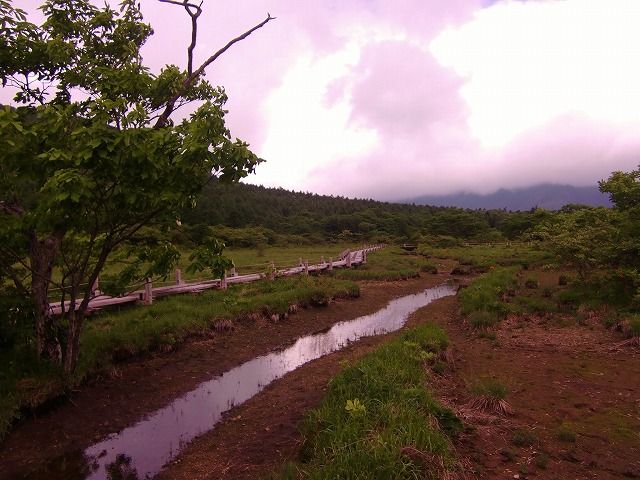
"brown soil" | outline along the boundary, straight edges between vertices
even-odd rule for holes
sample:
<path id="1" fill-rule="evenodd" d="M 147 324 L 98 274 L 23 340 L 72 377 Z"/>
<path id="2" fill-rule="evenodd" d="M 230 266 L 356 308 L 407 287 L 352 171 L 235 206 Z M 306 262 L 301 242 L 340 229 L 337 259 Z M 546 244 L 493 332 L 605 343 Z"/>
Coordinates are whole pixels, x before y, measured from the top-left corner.
<path id="1" fill-rule="evenodd" d="M 290 344 L 301 336 L 323 330 L 335 323 L 371 313 L 381 308 L 390 300 L 444 282 L 445 275 L 427 275 L 422 278 L 399 282 L 370 282 L 361 284 L 361 296 L 357 299 L 335 301 L 329 307 L 304 309 L 284 321 L 274 323 L 264 320 L 251 323 L 239 323 L 233 331 L 212 334 L 210 338 L 195 339 L 183 345 L 176 352 L 156 355 L 142 360 L 121 364 L 107 375 L 97 378 L 74 394 L 66 402 L 46 413 L 27 419 L 17 426 L 0 446 L 0 478 L 20 478 L 31 471 L 31 478 L 67 478 L 44 468 L 54 459 L 71 455 L 102 439 L 109 434 L 120 430 L 167 404 L 176 397 L 191 390 L 197 385 L 257 356 Z M 314 398 L 320 394 L 320 389 L 314 386 L 305 391 L 305 381 L 297 384 L 286 381 L 290 389 L 310 393 Z M 273 419 L 275 410 L 262 407 L 265 415 Z M 285 378 L 303 378 L 305 373 L 295 372 Z M 293 436 L 297 423 L 286 423 Z M 294 408 L 277 409 L 279 414 Z M 312 403 L 299 404 L 303 408 Z M 232 425 L 242 425 L 235 420 Z M 367 340 L 361 344 L 366 348 Z"/>
<path id="2" fill-rule="evenodd" d="M 507 479 L 519 478 L 558 479 L 589 479 L 640 478 L 640 349 L 629 346 L 620 346 L 620 337 L 603 328 L 595 317 L 581 325 L 560 316 L 509 317 L 489 339 L 473 332 L 453 310 L 443 323 L 454 346 L 454 367 L 448 375 L 434 378 L 434 388 L 443 402 L 455 410 L 467 426 L 456 447 L 468 478 Z M 496 379 L 508 387 L 507 401 L 514 411 L 514 415 L 498 415 L 471 409 L 473 384 L 484 378 Z"/>

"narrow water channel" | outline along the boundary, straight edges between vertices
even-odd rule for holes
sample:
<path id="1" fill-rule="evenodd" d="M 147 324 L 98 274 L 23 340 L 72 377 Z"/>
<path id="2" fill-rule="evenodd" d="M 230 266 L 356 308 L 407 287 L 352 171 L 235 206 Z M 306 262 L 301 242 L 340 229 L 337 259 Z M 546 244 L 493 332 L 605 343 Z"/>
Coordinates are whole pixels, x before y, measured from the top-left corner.
<path id="1" fill-rule="evenodd" d="M 400 329 L 405 323 L 411 313 L 437 299 L 456 294 L 456 288 L 446 284 L 393 300 L 384 308 L 372 314 L 335 324 L 332 328 L 325 332 L 299 338 L 292 346 L 251 360 L 201 384 L 195 389 L 137 423 L 86 449 L 83 453 L 82 466 L 74 477 L 66 470 L 66 478 L 101 480 L 112 478 L 152 478 L 168 462 L 177 456 L 182 449 L 194 438 L 212 429 L 224 412 L 244 402 L 259 392 L 270 383 L 306 363 L 342 348 L 350 343 L 363 337 L 384 334 Z"/>

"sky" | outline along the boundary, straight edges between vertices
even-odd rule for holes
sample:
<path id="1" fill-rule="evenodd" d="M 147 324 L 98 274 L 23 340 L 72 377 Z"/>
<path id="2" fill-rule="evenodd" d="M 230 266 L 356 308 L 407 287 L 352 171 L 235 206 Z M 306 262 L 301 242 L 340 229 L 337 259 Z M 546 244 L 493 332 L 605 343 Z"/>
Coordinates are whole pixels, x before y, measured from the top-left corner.
<path id="1" fill-rule="evenodd" d="M 256 184 L 317 193 L 391 200 L 459 192 L 489 193 L 500 188 L 519 188 L 541 183 L 592 185 L 615 170 L 633 170 L 640 164 L 640 17 L 639 0 L 545 0 L 513 1 L 457 0 L 204 0 L 195 62 L 202 61 L 230 39 L 264 19 L 268 13 L 277 18 L 234 47 L 207 69 L 207 77 L 212 83 L 224 86 L 229 97 L 227 122 L 233 136 L 246 140 L 257 155 L 266 160 L 247 181 Z M 146 62 L 155 71 L 168 62 L 185 67 L 190 30 L 188 18 L 181 8 L 151 0 L 141 0 L 143 13 L 156 32 L 142 51 Z M 38 0 L 18 0 L 13 2 L 32 11 Z"/>

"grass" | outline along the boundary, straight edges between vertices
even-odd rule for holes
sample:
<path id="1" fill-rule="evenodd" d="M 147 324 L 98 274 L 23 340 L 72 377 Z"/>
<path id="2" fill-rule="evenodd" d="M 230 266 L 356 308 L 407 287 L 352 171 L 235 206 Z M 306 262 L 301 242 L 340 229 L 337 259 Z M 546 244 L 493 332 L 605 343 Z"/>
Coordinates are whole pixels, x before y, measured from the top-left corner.
<path id="1" fill-rule="evenodd" d="M 420 256 L 403 250 L 398 247 L 389 247 L 372 253 L 367 256 L 367 264 L 358 266 L 357 268 L 334 270 L 333 276 L 336 278 L 355 280 L 390 281 L 397 280 L 402 280 L 419 277 L 421 273 L 437 273 L 437 267 L 432 263 Z"/>
<path id="2" fill-rule="evenodd" d="M 510 310 L 510 305 L 503 301 L 503 296 L 515 288 L 517 284 L 516 277 L 517 267 L 501 267 L 490 271 L 475 280 L 466 288 L 459 293 L 458 297 L 462 314 L 469 316 L 472 324 L 477 328 L 488 327 L 494 325 L 503 319 Z"/>
<path id="3" fill-rule="evenodd" d="M 236 273 L 241 274 L 265 272 L 270 271 L 272 261 L 278 269 L 298 265 L 300 259 L 308 260 L 310 264 L 320 263 L 322 256 L 328 262 L 330 257 L 336 260 L 345 249 L 356 249 L 360 246 L 352 243 L 328 243 L 312 246 L 269 246 L 258 248 L 228 248 L 224 250 L 224 255 L 236 264 Z M 179 246 L 180 256 L 177 267 L 181 269 L 183 280 L 192 281 L 211 278 L 206 272 L 198 272 L 190 273 L 186 271 L 190 263 L 189 257 L 193 250 Z M 123 267 L 122 263 L 112 262 L 106 265 L 101 275 L 103 288 L 108 282 L 107 278 L 120 272 Z M 165 279 L 154 279 L 154 287 L 170 285 L 175 282 L 173 272 Z M 51 292 L 51 300 L 58 300 L 59 292 L 54 289 Z M 142 288 L 143 284 L 130 286 L 132 290 Z M 59 273 L 54 270 L 54 278 L 59 279 Z"/>
<path id="4" fill-rule="evenodd" d="M 285 313 L 291 305 L 325 305 L 331 298 L 357 296 L 360 288 L 353 282 L 326 277 L 300 276 L 233 286 L 226 291 L 210 290 L 196 296 L 183 295 L 164 298 L 147 307 L 129 307 L 96 316 L 87 320 L 81 338 L 81 354 L 74 377 L 63 382 L 59 371 L 52 366 L 37 362 L 29 345 L 17 344 L 12 349 L 0 351 L 0 359 L 4 366 L 0 374 L 0 438 L 6 433 L 11 424 L 20 414 L 20 409 L 27 407 L 33 408 L 52 398 L 63 394 L 66 389 L 79 385 L 86 378 L 101 371 L 106 371 L 116 362 L 125 358 L 158 350 L 169 351 L 189 336 L 211 330 L 224 330 L 232 327 L 232 323 L 240 318 L 249 318 L 252 311 L 266 316 Z"/>
<path id="5" fill-rule="evenodd" d="M 460 264 L 472 266 L 476 271 L 486 271 L 493 266 L 520 266 L 528 268 L 550 262 L 551 256 L 548 252 L 536 249 L 526 243 L 515 243 L 476 245 L 443 248 L 434 248 L 424 245 L 419 246 L 418 251 L 422 255 L 430 257 L 456 259 Z"/>
<path id="6" fill-rule="evenodd" d="M 309 413 L 302 427 L 304 441 L 300 462 L 286 465 L 278 478 L 332 479 L 341 478 L 413 479 L 418 478 L 440 478 L 453 463 L 449 437 L 444 433 L 455 434 L 461 430 L 461 423 L 453 413 L 439 405 L 426 390 L 427 376 L 424 364 L 447 347 L 447 338 L 439 327 L 427 324 L 405 332 L 397 338 L 345 369 L 331 381 L 327 394 L 319 407 Z"/>
<path id="7" fill-rule="evenodd" d="M 490 378 L 481 378 L 472 385 L 471 391 L 474 396 L 469 406 L 474 409 L 480 410 L 491 413 L 495 413 L 503 415 L 513 414 L 513 411 L 506 399 L 508 392 L 508 388 L 498 380 Z"/>

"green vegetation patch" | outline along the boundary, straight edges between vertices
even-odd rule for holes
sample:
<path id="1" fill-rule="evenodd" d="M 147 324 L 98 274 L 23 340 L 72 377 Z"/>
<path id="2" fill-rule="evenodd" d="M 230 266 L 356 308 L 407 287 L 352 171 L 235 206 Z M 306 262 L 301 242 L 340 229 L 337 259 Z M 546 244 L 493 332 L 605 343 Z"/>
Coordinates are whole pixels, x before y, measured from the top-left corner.
<path id="1" fill-rule="evenodd" d="M 428 324 L 405 332 L 399 337 L 343 371 L 331 381 L 329 390 L 320 407 L 309 413 L 302 428 L 305 439 L 300 463 L 286 466 L 281 478 L 335 479 L 342 478 L 411 479 L 418 478 L 442 478 L 441 474 L 453 461 L 450 450 L 450 441 L 444 432 L 455 434 L 461 430 L 461 423 L 453 413 L 439 405 L 427 392 L 425 362 L 447 347 L 447 338 L 440 327 Z"/>
<path id="2" fill-rule="evenodd" d="M 334 270 L 334 277 L 343 279 L 356 280 L 389 281 L 398 280 L 402 280 L 419 277 L 421 273 L 437 273 L 437 269 L 436 265 L 418 255 L 405 251 L 398 247 L 388 247 L 381 250 L 370 253 L 367 257 L 367 263 L 351 269 L 346 269 Z"/>
<path id="3" fill-rule="evenodd" d="M 443 248 L 433 247 L 427 244 L 419 245 L 418 252 L 424 256 L 440 258 L 450 258 L 458 261 L 463 265 L 471 266 L 477 271 L 485 271 L 494 266 L 520 266 L 528 268 L 546 263 L 552 258 L 551 253 L 525 243 L 510 243 L 471 245 Z"/>
<path id="4" fill-rule="evenodd" d="M 466 315 L 470 315 L 471 320 L 478 323 L 478 327 L 485 326 L 489 326 L 503 319 L 510 310 L 510 305 L 503 301 L 503 296 L 507 295 L 508 291 L 515 289 L 517 285 L 516 277 L 517 267 L 501 267 L 490 271 L 476 279 L 466 288 L 459 293 L 458 297 L 461 308 L 461 312 Z"/>

